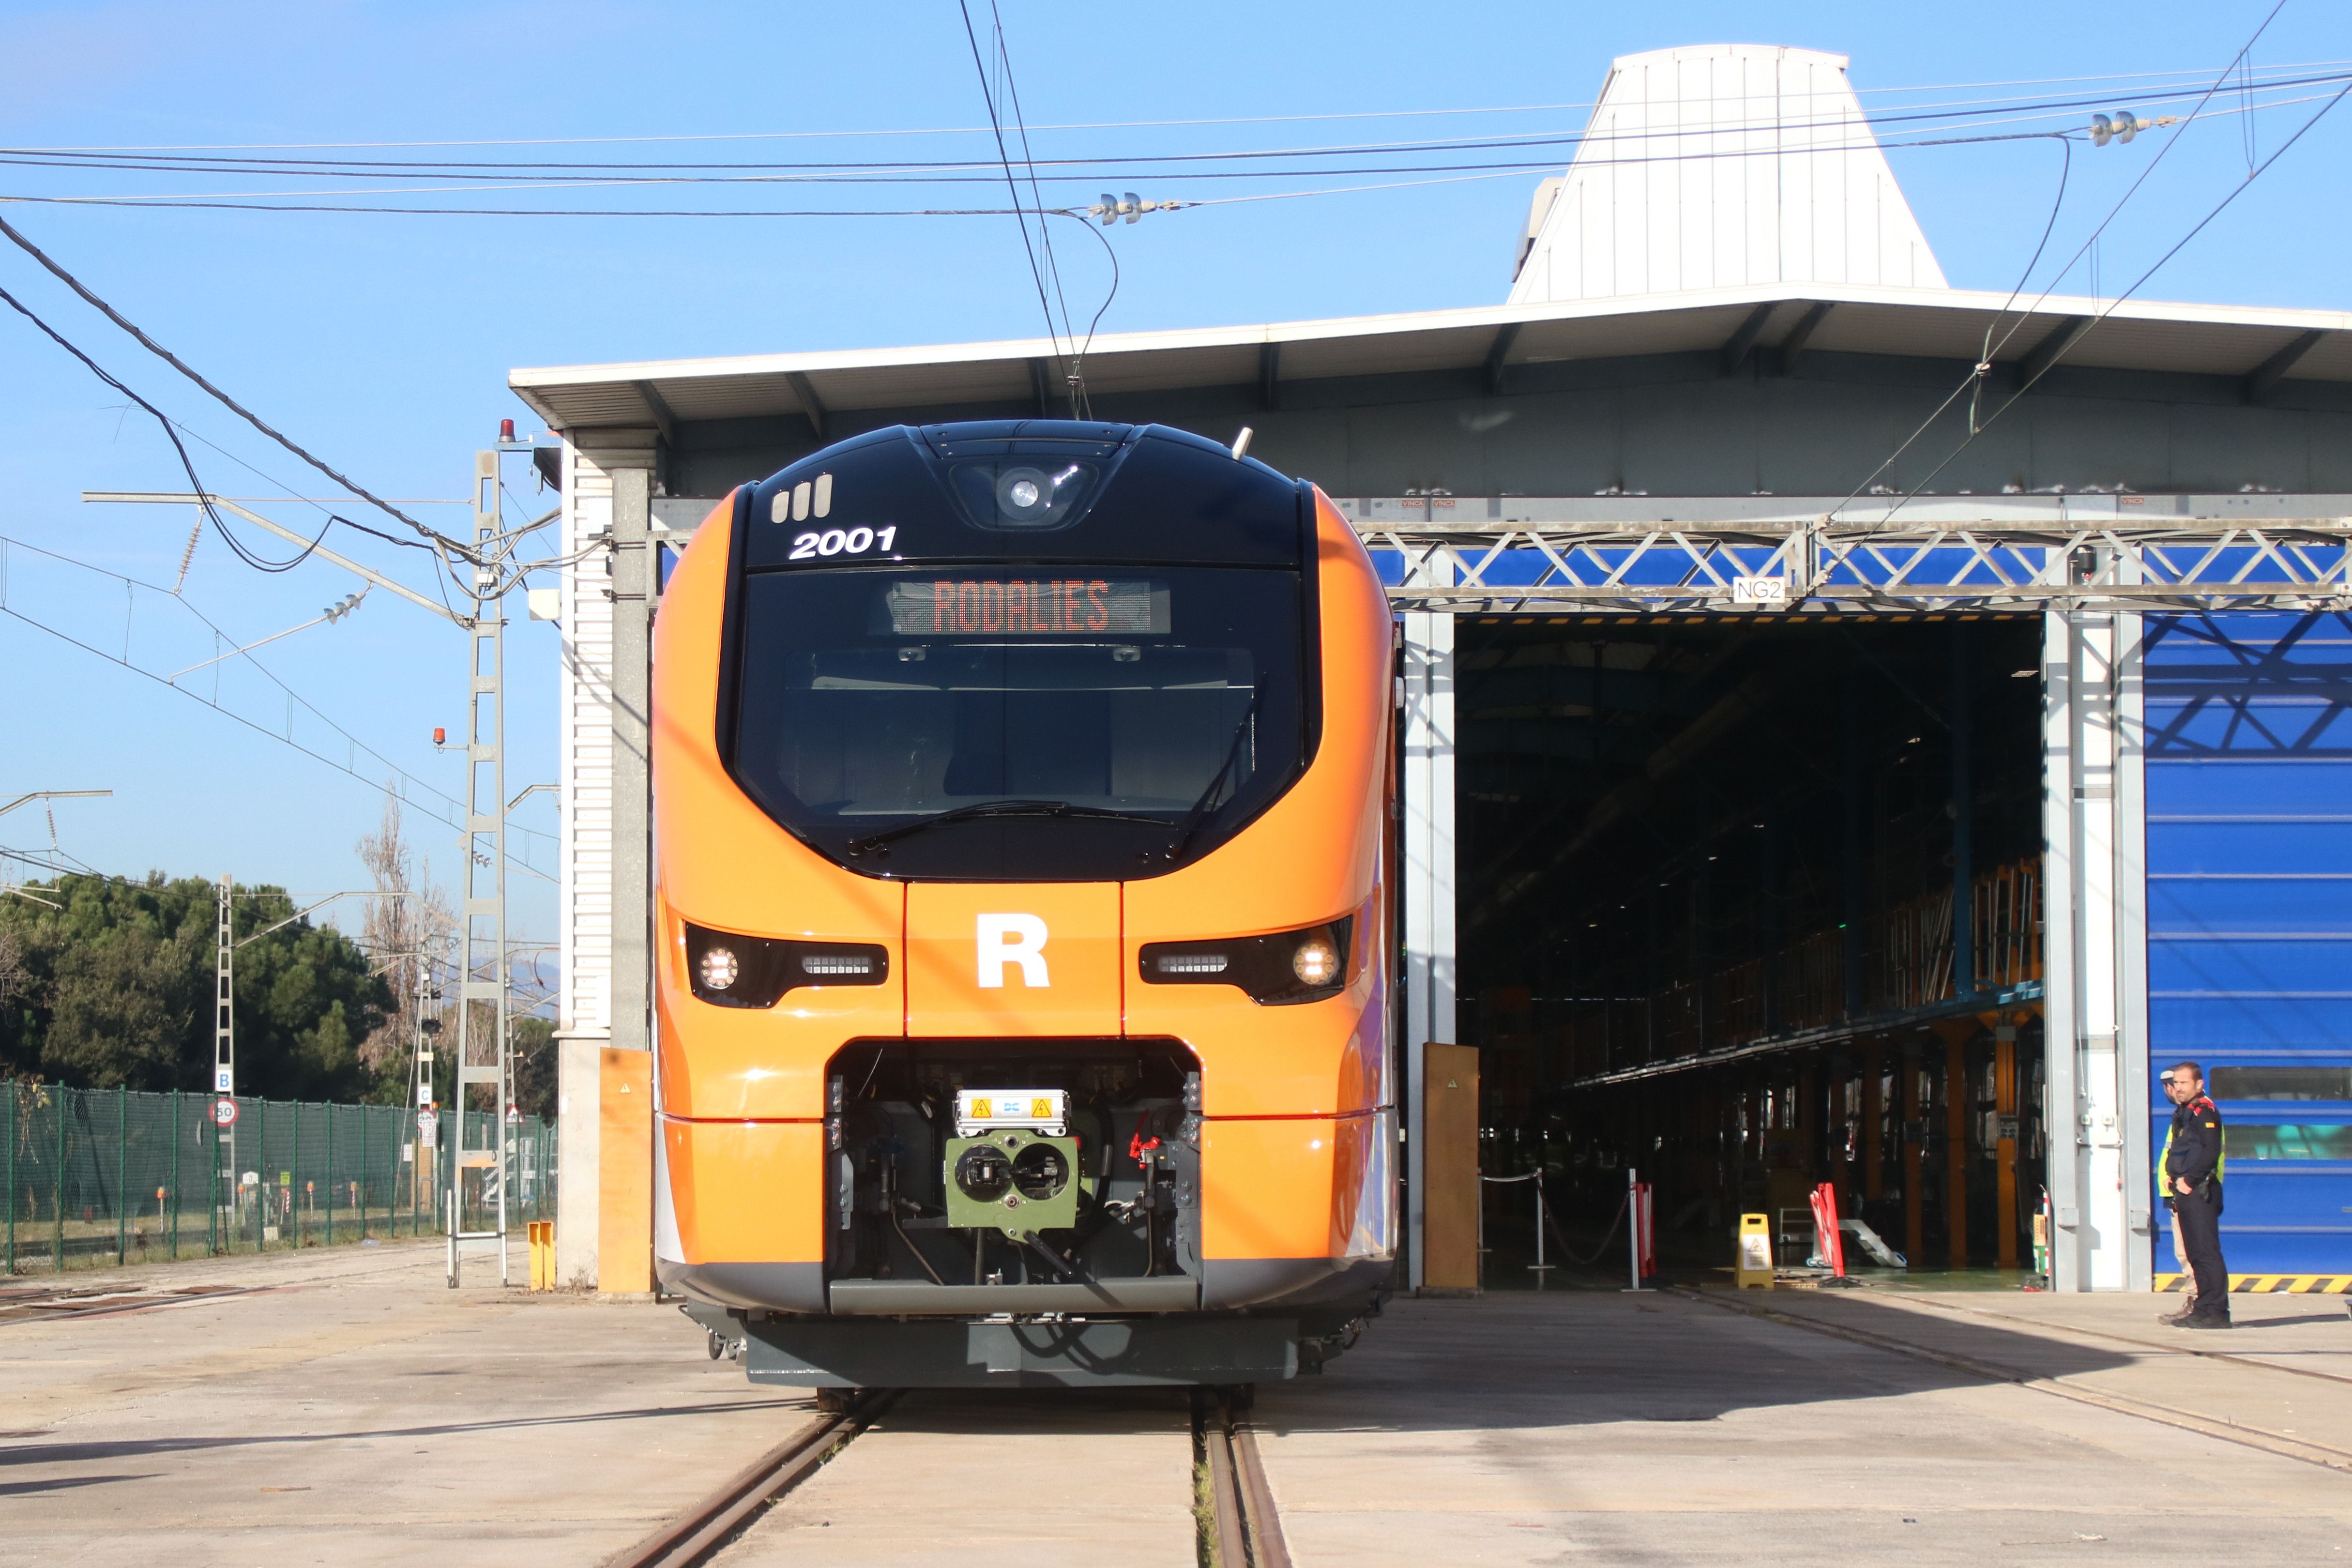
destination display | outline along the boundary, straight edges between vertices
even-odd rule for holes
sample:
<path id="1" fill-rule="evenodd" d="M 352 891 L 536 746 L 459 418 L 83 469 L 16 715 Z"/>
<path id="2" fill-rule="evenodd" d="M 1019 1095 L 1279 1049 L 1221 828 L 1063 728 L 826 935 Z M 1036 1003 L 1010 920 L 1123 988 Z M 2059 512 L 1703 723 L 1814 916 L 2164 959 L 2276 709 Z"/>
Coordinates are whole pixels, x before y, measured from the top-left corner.
<path id="1" fill-rule="evenodd" d="M 1025 578 L 946 578 L 893 583 L 884 594 L 891 631 L 902 636 L 992 634 L 1071 636 L 1166 634 L 1171 627 L 1166 584 L 1142 580 L 1073 576 Z"/>

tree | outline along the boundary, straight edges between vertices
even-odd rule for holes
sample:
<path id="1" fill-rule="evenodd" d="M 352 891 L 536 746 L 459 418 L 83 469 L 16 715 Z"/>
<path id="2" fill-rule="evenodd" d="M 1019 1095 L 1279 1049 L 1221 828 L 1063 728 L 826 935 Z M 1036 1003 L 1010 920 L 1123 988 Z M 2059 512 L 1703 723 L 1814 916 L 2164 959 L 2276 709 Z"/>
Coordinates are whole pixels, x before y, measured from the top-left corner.
<path id="1" fill-rule="evenodd" d="M 509 1017 L 509 1045 L 516 1104 L 525 1115 L 537 1115 L 544 1121 L 553 1121 L 557 1108 L 558 1049 L 554 1040 L 554 1024 L 544 1017 Z"/>
<path id="2" fill-rule="evenodd" d="M 0 1068 L 80 1086 L 209 1089 L 218 889 L 209 881 L 152 874 L 142 883 L 73 874 L 27 887 L 28 900 L 0 901 L 0 937 L 16 953 L 10 998 L 0 998 Z M 393 999 L 362 950 L 341 933 L 301 919 L 243 942 L 235 958 L 238 1088 L 245 1093 L 302 1099 L 385 1099 L 361 1057 L 359 1046 L 381 1026 Z M 284 919 L 296 906 L 282 888 L 233 889 L 232 930 L 242 941 Z"/>
<path id="3" fill-rule="evenodd" d="M 391 1010 L 360 1045 L 360 1055 L 369 1070 L 388 1086 L 393 1099 L 406 1100 L 413 1069 L 412 1057 L 420 1015 L 448 1031 L 454 1018 L 432 983 L 436 954 L 446 954 L 457 925 L 445 892 L 432 882 L 430 859 L 416 856 L 404 842 L 400 801 L 387 789 L 380 828 L 358 840 L 357 852 L 374 882 L 377 894 L 367 901 L 361 942 L 373 958 L 394 999 Z"/>

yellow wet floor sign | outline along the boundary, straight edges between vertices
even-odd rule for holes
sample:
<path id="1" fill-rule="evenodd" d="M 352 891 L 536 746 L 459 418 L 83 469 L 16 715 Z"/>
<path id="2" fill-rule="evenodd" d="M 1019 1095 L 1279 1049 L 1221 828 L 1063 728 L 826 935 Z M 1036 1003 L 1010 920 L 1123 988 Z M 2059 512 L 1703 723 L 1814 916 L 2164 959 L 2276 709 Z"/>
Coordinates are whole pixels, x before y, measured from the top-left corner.
<path id="1" fill-rule="evenodd" d="M 1766 1215 L 1750 1213 L 1741 1215 L 1735 1269 L 1737 1286 L 1743 1288 L 1771 1288 L 1774 1277 L 1774 1266 L 1769 1222 Z"/>

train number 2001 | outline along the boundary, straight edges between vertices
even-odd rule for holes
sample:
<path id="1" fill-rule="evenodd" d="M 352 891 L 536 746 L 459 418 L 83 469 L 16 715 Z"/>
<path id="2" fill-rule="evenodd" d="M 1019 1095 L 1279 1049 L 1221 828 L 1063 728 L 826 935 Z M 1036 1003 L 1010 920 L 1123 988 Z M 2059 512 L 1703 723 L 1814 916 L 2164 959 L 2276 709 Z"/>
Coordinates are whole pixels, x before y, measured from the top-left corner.
<path id="1" fill-rule="evenodd" d="M 896 530 L 895 525 L 877 530 L 862 526 L 845 531 L 840 529 L 802 532 L 794 537 L 788 560 L 796 561 L 845 554 L 859 554 L 877 549 L 887 553 L 893 547 Z"/>

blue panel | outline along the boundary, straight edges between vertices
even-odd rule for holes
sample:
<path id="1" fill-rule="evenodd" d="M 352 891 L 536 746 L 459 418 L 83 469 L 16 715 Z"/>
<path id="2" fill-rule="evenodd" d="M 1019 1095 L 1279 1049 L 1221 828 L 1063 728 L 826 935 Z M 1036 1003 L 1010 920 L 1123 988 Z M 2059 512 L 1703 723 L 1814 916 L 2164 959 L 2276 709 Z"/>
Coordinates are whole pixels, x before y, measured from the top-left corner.
<path id="1" fill-rule="evenodd" d="M 2149 943 L 2149 984 L 2151 996 L 2186 994 L 2330 994 L 2352 998 L 2352 942 L 2274 939 L 2253 942 L 2152 940 Z"/>
<path id="2" fill-rule="evenodd" d="M 2224 1054 L 2253 1059 L 2284 1061 L 2352 1062 L 2352 998 L 2150 997 L 2150 1030 L 2159 1065 L 2187 1056 L 2209 1062 Z"/>
<path id="3" fill-rule="evenodd" d="M 2352 935 L 2352 878 L 2337 880 L 2243 879 L 2219 878 L 2177 880 L 2152 878 L 2148 884 L 2148 924 L 2152 937 L 2248 932 L 2336 932 Z"/>
<path id="4" fill-rule="evenodd" d="M 2352 815 L 2352 626 L 2344 616 L 2273 615 L 2149 618 L 2146 624 L 2147 787 L 2151 1068 L 2189 1057 L 2204 1062 L 2352 1065 L 2352 879 L 2331 879 L 2352 872 L 2352 823 L 2318 820 Z M 2230 1164 L 2222 1225 L 2225 1254 L 2231 1272 L 2352 1273 L 2352 1163 L 2283 1160 L 2240 1161 Z M 2284 1121 L 2282 1105 L 2223 1106 L 2231 1121 Z M 2160 1148 L 2168 1118 L 2161 1090 L 2151 1085 L 2153 1150 Z M 2168 1232 L 2158 1239 L 2158 1268 L 2173 1268 Z M 2305 1121 L 2343 1120 L 2305 1105 L 2294 1113 Z M 2294 939 L 2283 933 L 2347 933 L 2334 940 Z"/>
<path id="5" fill-rule="evenodd" d="M 2228 755 L 2211 758 L 2173 757 L 2150 761 L 2147 771 L 2149 797 L 2163 799 L 2163 815 L 2242 815 L 2258 808 L 2263 815 L 2352 816 L 2352 760 L 2253 760 Z"/>
<path id="6" fill-rule="evenodd" d="M 2272 822 L 2172 822 L 2151 819 L 2147 829 L 2147 868 L 2151 875 L 2206 874 L 2352 872 L 2352 823 Z M 2151 818 L 2155 817 L 2158 782 L 2152 769 L 2148 778 Z M 2259 787 L 2250 787 L 2247 809 L 2252 813 L 2263 804 Z"/>

